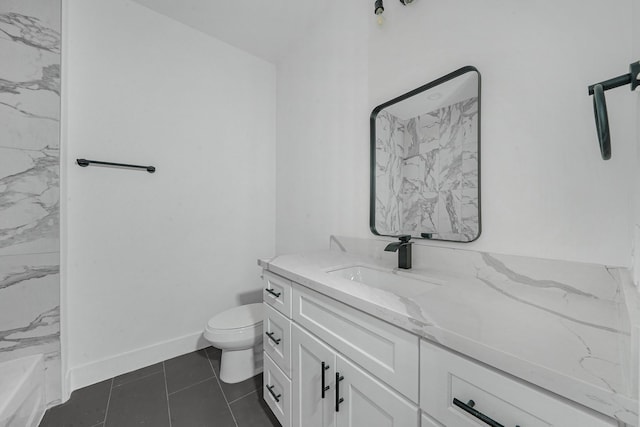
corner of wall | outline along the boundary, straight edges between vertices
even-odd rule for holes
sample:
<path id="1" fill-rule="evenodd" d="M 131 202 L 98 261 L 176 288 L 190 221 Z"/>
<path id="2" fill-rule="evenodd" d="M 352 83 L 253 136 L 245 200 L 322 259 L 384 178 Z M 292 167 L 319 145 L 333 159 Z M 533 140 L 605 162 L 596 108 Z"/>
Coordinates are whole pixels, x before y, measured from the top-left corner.
<path id="1" fill-rule="evenodd" d="M 70 374 L 68 364 L 68 354 L 67 313 L 65 309 L 67 301 L 67 267 L 68 254 L 67 235 L 67 206 L 66 202 L 67 194 L 67 169 L 68 165 L 66 153 L 67 149 L 67 119 L 68 115 L 66 89 L 68 85 L 66 76 L 68 39 L 66 35 L 68 26 L 68 0 L 62 0 L 61 5 L 61 89 L 60 93 L 61 99 L 60 126 L 60 201 L 60 256 L 60 325 L 61 331 L 60 335 L 61 345 L 61 398 L 62 404 L 69 399 L 71 393 L 70 384 Z"/>

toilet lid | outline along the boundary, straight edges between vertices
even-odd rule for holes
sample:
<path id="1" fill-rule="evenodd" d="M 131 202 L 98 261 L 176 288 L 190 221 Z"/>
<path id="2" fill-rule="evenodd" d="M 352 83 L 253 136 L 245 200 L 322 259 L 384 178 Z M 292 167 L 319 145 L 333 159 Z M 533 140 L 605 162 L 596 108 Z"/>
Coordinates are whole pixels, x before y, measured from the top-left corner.
<path id="1" fill-rule="evenodd" d="M 263 320 L 263 303 L 256 303 L 235 307 L 222 312 L 209 319 L 208 326 L 211 329 L 235 329 L 249 327 L 255 325 Z"/>

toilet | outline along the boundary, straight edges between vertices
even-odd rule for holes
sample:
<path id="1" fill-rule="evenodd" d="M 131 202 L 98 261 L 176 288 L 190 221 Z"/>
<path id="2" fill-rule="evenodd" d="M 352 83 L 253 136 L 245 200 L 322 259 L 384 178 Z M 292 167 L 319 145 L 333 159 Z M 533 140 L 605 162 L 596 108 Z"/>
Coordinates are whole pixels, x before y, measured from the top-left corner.
<path id="1" fill-rule="evenodd" d="M 263 303 L 256 303 L 235 307 L 220 313 L 208 320 L 203 336 L 214 346 L 222 350 L 220 370 L 220 380 L 226 383 L 235 383 L 243 381 L 263 371 L 262 361 Z"/>

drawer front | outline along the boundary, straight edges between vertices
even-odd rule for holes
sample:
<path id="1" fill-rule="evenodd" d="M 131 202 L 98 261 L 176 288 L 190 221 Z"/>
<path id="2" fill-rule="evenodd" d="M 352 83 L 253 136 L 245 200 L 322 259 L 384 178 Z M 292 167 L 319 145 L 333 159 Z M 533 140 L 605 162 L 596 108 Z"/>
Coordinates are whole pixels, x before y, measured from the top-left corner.
<path id="1" fill-rule="evenodd" d="M 263 301 L 271 306 L 288 318 L 291 318 L 291 282 L 288 280 L 267 271 L 263 271 L 263 279 L 265 287 L 263 291 Z"/>
<path id="2" fill-rule="evenodd" d="M 421 355 L 420 385 L 421 389 L 420 408 L 446 426 L 475 427 L 488 425 L 471 414 L 475 410 L 504 426 L 551 427 L 605 427 L 617 426 L 616 422 L 580 406 L 561 400 L 553 395 L 534 388 L 524 383 L 422 340 L 420 349 Z"/>
<path id="3" fill-rule="evenodd" d="M 320 294 L 297 285 L 293 286 L 293 319 L 308 330 L 368 371 L 391 386 L 414 402 L 418 402 L 418 390 L 419 346 L 417 337 L 396 327 Z"/>
<path id="4" fill-rule="evenodd" d="M 280 423 L 282 427 L 291 427 L 291 382 L 281 370 L 277 366 L 273 360 L 265 353 L 263 379 L 264 384 L 263 393 L 263 398 L 274 414 Z"/>
<path id="5" fill-rule="evenodd" d="M 264 350 L 285 374 L 290 377 L 291 355 L 291 321 L 265 303 L 264 308 L 263 330 L 265 334 L 263 340 Z"/>

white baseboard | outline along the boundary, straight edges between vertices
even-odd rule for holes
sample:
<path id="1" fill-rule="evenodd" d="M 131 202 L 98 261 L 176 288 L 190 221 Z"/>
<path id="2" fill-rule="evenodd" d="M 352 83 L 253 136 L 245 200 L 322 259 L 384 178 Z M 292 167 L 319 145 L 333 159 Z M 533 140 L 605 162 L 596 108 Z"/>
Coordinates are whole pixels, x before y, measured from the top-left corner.
<path id="1" fill-rule="evenodd" d="M 190 352 L 196 351 L 209 345 L 207 341 L 203 339 L 201 331 L 178 338 L 155 344 L 99 360 L 83 365 L 71 368 L 65 378 L 68 382 L 64 388 L 69 391 L 69 395 L 74 390 L 129 372 Z M 67 400 L 68 396 L 63 396 L 63 401 Z"/>

